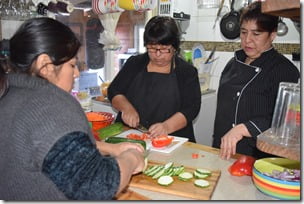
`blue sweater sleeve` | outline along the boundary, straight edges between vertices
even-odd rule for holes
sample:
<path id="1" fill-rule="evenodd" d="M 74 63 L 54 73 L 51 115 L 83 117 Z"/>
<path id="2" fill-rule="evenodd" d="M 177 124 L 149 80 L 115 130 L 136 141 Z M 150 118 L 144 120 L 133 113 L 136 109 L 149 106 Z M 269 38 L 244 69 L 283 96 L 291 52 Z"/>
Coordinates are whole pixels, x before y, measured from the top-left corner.
<path id="1" fill-rule="evenodd" d="M 52 148 L 48 153 L 44 160 L 42 169 L 43 173 L 51 179 L 61 191 L 65 194 L 68 199 L 75 200 L 109 200 L 114 197 L 119 187 L 120 179 L 120 170 L 116 160 L 112 157 L 102 155 L 91 142 L 89 138 L 86 134 L 79 132 L 75 132 L 66 135 L 56 142 Z"/>

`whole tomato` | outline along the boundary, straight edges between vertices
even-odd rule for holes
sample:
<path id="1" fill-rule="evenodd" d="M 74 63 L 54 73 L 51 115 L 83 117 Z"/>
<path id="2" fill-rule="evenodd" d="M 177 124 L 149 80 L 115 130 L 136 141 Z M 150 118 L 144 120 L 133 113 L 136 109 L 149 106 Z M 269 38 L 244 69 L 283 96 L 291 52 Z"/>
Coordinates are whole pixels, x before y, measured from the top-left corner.
<path id="1" fill-rule="evenodd" d="M 256 159 L 254 157 L 250 156 L 243 155 L 235 161 L 228 169 L 231 175 L 236 176 L 243 176 L 245 175 L 252 176 L 252 170 L 254 163 Z"/>

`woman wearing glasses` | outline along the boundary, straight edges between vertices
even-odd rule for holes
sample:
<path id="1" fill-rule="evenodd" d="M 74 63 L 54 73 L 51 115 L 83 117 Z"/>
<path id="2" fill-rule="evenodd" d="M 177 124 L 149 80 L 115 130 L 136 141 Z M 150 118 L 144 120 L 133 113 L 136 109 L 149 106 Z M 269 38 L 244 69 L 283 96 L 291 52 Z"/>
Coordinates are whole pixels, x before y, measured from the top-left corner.
<path id="1" fill-rule="evenodd" d="M 151 138 L 163 134 L 167 134 L 189 138 L 189 141 L 195 142 L 195 140 L 192 122 L 199 112 L 201 103 L 201 95 L 197 69 L 178 56 L 180 43 L 180 33 L 174 19 L 170 17 L 160 16 L 155 16 L 146 24 L 144 35 L 144 43 L 147 49 L 146 53 L 137 56 L 133 56 L 128 59 L 121 70 L 114 79 L 108 89 L 108 97 L 111 102 L 113 107 L 119 111 L 116 121 L 121 121 L 131 127 L 136 127 L 140 124 L 148 128 Z"/>

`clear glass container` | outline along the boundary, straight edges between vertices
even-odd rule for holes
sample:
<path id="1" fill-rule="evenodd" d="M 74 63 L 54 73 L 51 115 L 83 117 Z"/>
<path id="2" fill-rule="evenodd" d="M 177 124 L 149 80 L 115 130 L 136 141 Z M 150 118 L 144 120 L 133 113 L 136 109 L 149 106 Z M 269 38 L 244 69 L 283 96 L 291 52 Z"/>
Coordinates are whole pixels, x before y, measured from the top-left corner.
<path id="1" fill-rule="evenodd" d="M 300 83 L 293 83 L 281 82 L 279 88 L 275 107 L 272 121 L 271 130 L 272 134 L 274 135 L 275 143 L 279 143 L 280 145 L 291 146 L 296 146 L 300 144 L 300 129 L 301 123 L 300 100 Z"/>

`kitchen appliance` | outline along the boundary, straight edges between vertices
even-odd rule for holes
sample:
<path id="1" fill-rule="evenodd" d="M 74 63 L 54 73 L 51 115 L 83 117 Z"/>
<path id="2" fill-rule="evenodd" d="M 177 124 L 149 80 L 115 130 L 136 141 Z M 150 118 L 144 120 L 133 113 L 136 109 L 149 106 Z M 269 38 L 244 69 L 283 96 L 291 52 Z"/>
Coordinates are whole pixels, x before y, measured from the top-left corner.
<path id="1" fill-rule="evenodd" d="M 179 28 L 181 34 L 186 34 L 186 30 L 189 26 L 190 22 L 190 14 L 187 14 L 183 11 L 179 9 L 184 8 L 180 5 L 179 5 L 178 1 L 174 0 L 159 0 L 158 10 L 158 14 L 161 16 L 169 16 L 174 18 Z"/>

